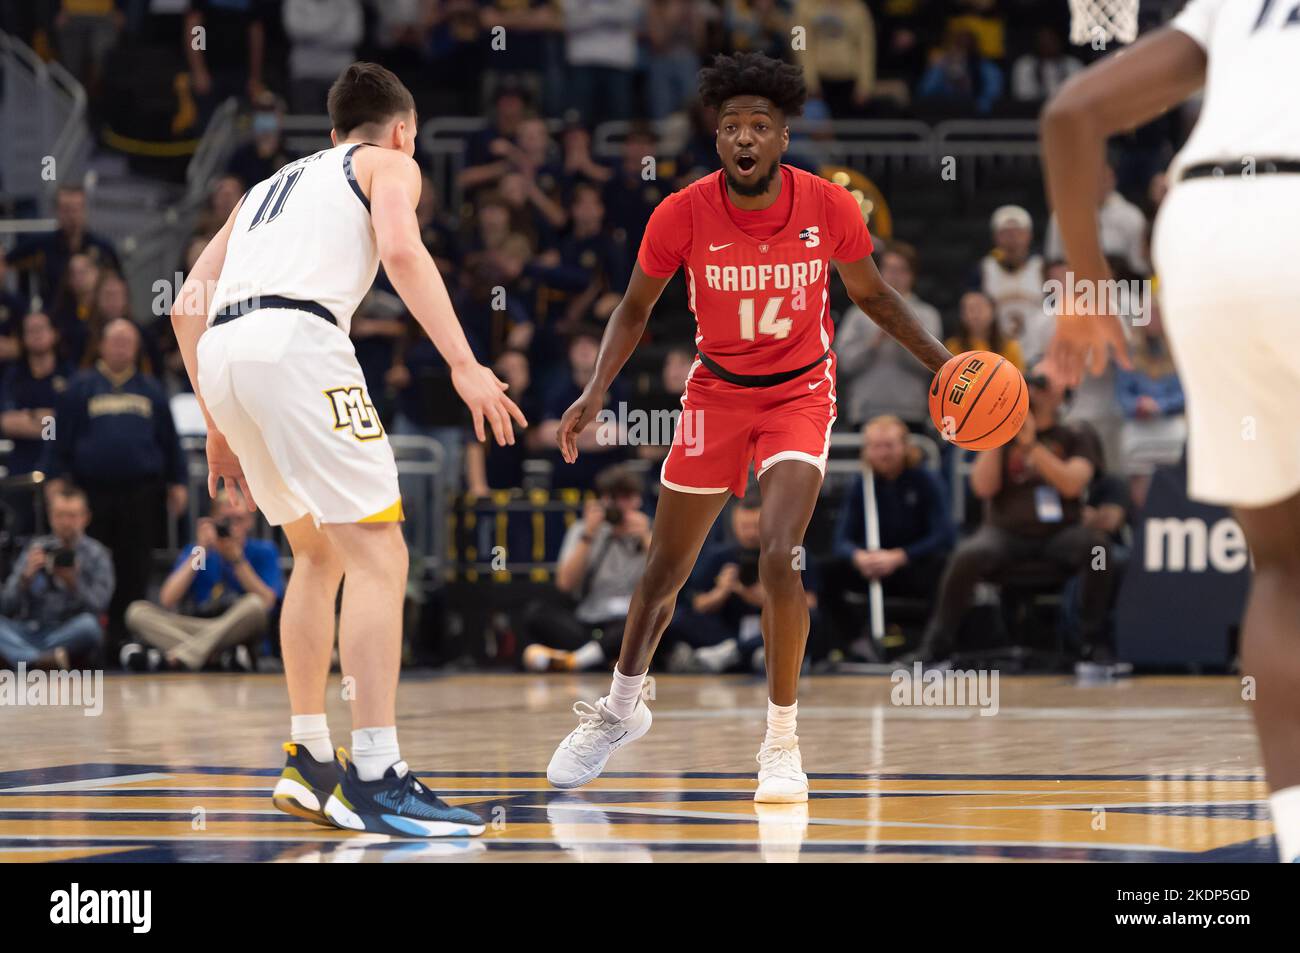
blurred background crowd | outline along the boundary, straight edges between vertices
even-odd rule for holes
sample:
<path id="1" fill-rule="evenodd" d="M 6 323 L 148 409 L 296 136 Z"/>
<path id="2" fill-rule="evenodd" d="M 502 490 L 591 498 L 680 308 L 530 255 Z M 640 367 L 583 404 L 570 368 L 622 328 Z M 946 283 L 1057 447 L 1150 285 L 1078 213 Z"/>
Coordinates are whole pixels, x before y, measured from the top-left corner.
<path id="1" fill-rule="evenodd" d="M 625 287 L 648 216 L 667 194 L 716 169 L 714 118 L 694 98 L 697 70 L 719 51 L 756 50 L 802 65 L 811 97 L 786 160 L 841 182 L 860 199 L 883 274 L 950 350 L 992 349 L 1023 369 L 1031 385 L 1033 427 L 1004 450 L 972 458 L 940 440 L 927 419 L 927 372 L 831 286 L 840 379 L 833 468 L 810 540 L 809 589 L 818 664 L 904 653 L 934 660 L 962 650 L 996 610 L 1022 643 L 1045 593 L 1053 658 L 1113 663 L 1107 626 L 1119 574 L 1088 571 L 1088 556 L 1101 544 L 1122 568 L 1129 524 L 1156 466 L 1178 463 L 1183 446 L 1182 397 L 1153 298 L 1132 298 L 1134 366 L 1060 393 L 1036 370 L 1052 331 L 1051 281 L 1068 282 L 1035 159 L 879 164 L 870 142 L 941 126 L 999 143 L 1021 136 L 1048 96 L 1101 51 L 1069 45 L 1067 4 L 1032 0 L 40 0 L 0 7 L 0 30 L 69 73 L 84 91 L 90 174 L 62 177 L 36 199 L 0 179 L 0 201 L 16 226 L 0 236 L 0 414 L 8 499 L 41 484 L 42 506 L 10 505 L 0 660 L 39 663 L 100 645 L 110 662 L 132 667 L 246 665 L 273 648 L 282 566 L 266 528 L 223 502 L 210 513 L 193 498 L 187 382 L 157 283 L 174 288 L 247 189 L 295 157 L 328 145 L 324 95 L 341 68 L 359 57 L 388 65 L 412 89 L 423 127 L 416 154 L 427 172 L 417 218 L 476 353 L 506 380 L 532 425 L 515 447 L 481 446 L 469 436 L 440 359 L 381 274 L 351 326 L 372 398 L 391 434 L 431 439 L 439 448 L 441 490 L 459 528 L 439 546 L 434 602 L 446 610 L 446 581 L 511 588 L 507 610 L 438 621 L 421 657 L 566 669 L 609 664 L 643 555 L 664 446 L 584 434 L 578 464 L 563 466 L 553 444 L 559 417 L 591 377 L 602 327 Z M 681 601 L 663 660 L 683 671 L 761 668 L 755 564 L 757 494 L 733 504 Z M 1195 117 L 1178 112 L 1118 140 L 1097 194 L 1104 244 L 1118 278 L 1150 288 L 1149 225 L 1165 190 L 1163 170 Z M 667 288 L 642 347 L 610 393 L 611 407 L 665 414 L 676 408 L 693 358 L 693 321 L 680 275 Z M 115 184 L 120 195 L 203 196 L 164 266 L 129 268 L 140 219 L 177 220 L 176 210 L 107 199 Z M 109 598 L 69 600 L 57 574 L 84 537 L 112 555 L 73 560 L 111 574 Z M 866 632 L 866 594 L 873 579 L 883 582 L 890 624 L 884 640 Z M 541 499 L 566 504 L 562 520 L 517 518 L 502 507 Z M 1027 460 L 1039 443 L 1068 464 L 1069 479 L 1051 479 Z M 499 540 L 524 569 L 487 567 L 484 552 Z M 880 543 L 867 545 L 863 481 L 879 514 Z M 230 129 L 216 164 L 203 147 L 221 123 Z M 1146 3 L 1143 16 L 1158 21 L 1179 4 Z M 56 612 L 36 594 L 61 594 Z"/>

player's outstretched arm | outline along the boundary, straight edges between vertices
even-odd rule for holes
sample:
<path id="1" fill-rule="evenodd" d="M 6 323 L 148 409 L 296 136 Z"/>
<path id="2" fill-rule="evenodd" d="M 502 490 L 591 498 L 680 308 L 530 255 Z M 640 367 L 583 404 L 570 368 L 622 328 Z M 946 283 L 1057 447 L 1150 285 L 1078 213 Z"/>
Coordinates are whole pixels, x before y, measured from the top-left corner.
<path id="1" fill-rule="evenodd" d="M 371 166 L 369 198 L 379 254 L 393 287 L 451 368 L 453 385 L 472 413 L 476 438 L 486 440 L 485 419 L 500 445 L 514 444 L 513 420 L 526 428 L 527 419 L 513 401 L 503 393 L 507 387 L 490 369 L 478 363 L 473 355 L 437 267 L 422 242 L 415 212 L 423 182 L 418 165 L 411 158 L 395 150 L 372 149 L 361 152 L 364 161 Z"/>
<path id="2" fill-rule="evenodd" d="M 837 261 L 835 264 L 851 300 L 881 328 L 904 347 L 933 373 L 938 371 L 952 356 L 945 346 L 929 333 L 899 293 L 885 282 L 870 255 L 856 261 Z"/>
<path id="3" fill-rule="evenodd" d="M 566 462 L 573 463 L 578 457 L 577 437 L 601 410 L 607 390 L 632 353 L 643 334 L 651 313 L 669 278 L 648 276 L 636 263 L 623 298 L 610 315 L 602 340 L 593 376 L 581 396 L 564 412 L 556 437 L 557 443 Z"/>
<path id="4" fill-rule="evenodd" d="M 1162 28 L 1072 77 L 1044 107 L 1040 122 L 1043 163 L 1049 199 L 1057 217 L 1066 258 L 1077 288 L 1112 277 L 1100 243 L 1095 183 L 1101 180 L 1106 142 L 1110 135 L 1145 124 L 1177 105 L 1204 85 L 1207 62 L 1205 52 L 1190 36 L 1174 28 Z M 1074 301 L 1063 301 L 1056 332 L 1046 354 L 1051 372 L 1069 386 L 1079 383 L 1087 361 L 1089 372 L 1097 375 L 1105 369 L 1109 344 L 1122 366 L 1128 367 L 1127 348 L 1121 324 L 1114 315 L 1077 315 Z"/>
<path id="5" fill-rule="evenodd" d="M 206 454 L 209 471 L 208 486 L 210 495 L 215 499 L 220 481 L 229 489 L 232 483 L 236 486 L 247 508 L 254 509 L 255 503 L 246 483 L 238 460 L 209 413 L 202 395 L 198 377 L 197 350 L 199 340 L 204 332 L 212 293 L 223 268 L 229 237 L 242 203 L 242 198 L 232 211 L 227 221 L 205 247 L 178 293 L 171 311 L 171 318 L 181 355 L 194 393 L 199 403 L 207 428 Z"/>

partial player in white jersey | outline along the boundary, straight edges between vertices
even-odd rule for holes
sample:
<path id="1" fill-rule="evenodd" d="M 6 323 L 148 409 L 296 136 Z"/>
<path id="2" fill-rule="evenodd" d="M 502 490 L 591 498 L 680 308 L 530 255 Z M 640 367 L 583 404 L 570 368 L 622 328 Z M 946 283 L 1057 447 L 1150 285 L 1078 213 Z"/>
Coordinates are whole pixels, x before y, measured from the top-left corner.
<path id="1" fill-rule="evenodd" d="M 354 63 L 333 84 L 328 99 L 334 147 L 292 162 L 250 189 L 199 258 L 179 295 L 171 316 L 184 361 L 206 420 L 210 493 L 222 482 L 284 529 L 295 557 L 281 615 L 282 648 L 293 718 L 285 768 L 272 796 L 277 808 L 322 824 L 402 836 L 450 836 L 482 833 L 484 822 L 470 811 L 449 807 L 416 780 L 400 757 L 395 726 L 395 697 L 400 666 L 401 614 L 409 558 L 401 532 L 402 511 L 395 461 L 348 336 L 352 313 L 370 288 L 381 261 L 395 289 L 446 360 L 457 392 L 470 408 L 480 441 L 488 423 L 500 444 L 514 443 L 512 420 L 527 423 L 494 374 L 474 359 L 436 267 L 422 244 L 415 212 L 423 181 L 413 157 L 416 119 L 412 96 L 391 72 L 374 64 Z M 338 645 L 344 674 L 356 681 L 351 756 L 335 756 L 324 714 L 338 588 L 346 575 Z"/>
<path id="2" fill-rule="evenodd" d="M 1169 26 L 1102 60 L 1069 82 L 1043 112 L 1042 141 L 1050 196 L 1059 219 L 1068 261 L 1078 288 L 1110 278 L 1098 241 L 1096 209 L 1076 183 L 1097 181 L 1108 136 L 1146 123 L 1204 88 L 1200 120 L 1170 169 L 1171 188 L 1156 219 L 1153 250 L 1164 320 L 1187 399 L 1189 480 L 1193 498 L 1232 506 L 1251 548 L 1255 570 L 1241 637 L 1242 673 L 1256 679 L 1257 698 L 1251 705 L 1263 754 L 1281 859 L 1300 861 L 1300 439 L 1295 397 L 1300 391 L 1300 314 L 1292 276 L 1300 249 L 1300 0 L 1191 0 Z M 1082 302 L 1067 302 L 1048 353 L 1053 372 L 1068 384 L 1104 369 L 1110 349 L 1128 367 L 1124 330 L 1115 316 L 1082 314 Z"/>

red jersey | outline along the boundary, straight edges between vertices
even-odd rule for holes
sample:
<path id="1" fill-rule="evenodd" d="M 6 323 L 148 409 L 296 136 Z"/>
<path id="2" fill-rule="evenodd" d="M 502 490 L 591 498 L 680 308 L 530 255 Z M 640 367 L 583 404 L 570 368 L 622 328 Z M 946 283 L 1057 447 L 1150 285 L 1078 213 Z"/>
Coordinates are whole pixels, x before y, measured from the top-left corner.
<path id="1" fill-rule="evenodd" d="M 736 208 L 727 195 L 722 170 L 702 178 L 659 203 L 648 222 L 637 259 L 645 274 L 665 278 L 685 266 L 690 306 L 697 323 L 696 348 L 730 372 L 746 375 L 779 373 L 812 364 L 829 349 L 833 335 L 827 284 L 831 260 L 856 261 L 872 253 L 872 242 L 858 203 L 845 188 L 802 170 L 782 164 L 782 193 L 769 209 L 750 211 Z"/>

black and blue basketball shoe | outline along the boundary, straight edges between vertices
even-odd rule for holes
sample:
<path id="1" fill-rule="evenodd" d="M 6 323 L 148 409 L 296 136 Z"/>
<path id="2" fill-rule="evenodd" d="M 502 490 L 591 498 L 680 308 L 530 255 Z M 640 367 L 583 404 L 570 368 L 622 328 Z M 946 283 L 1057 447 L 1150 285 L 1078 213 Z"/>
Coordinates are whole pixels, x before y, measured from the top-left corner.
<path id="1" fill-rule="evenodd" d="M 404 761 L 388 769 L 381 779 L 366 782 L 359 778 L 355 767 L 340 748 L 341 777 L 325 804 L 324 814 L 338 828 L 404 837 L 462 837 L 479 835 L 486 829 L 483 820 L 469 811 L 447 805 L 415 777 Z"/>
<path id="2" fill-rule="evenodd" d="M 324 815 L 324 806 L 343 775 L 336 760 L 317 762 L 304 745 L 288 742 L 282 746 L 287 755 L 285 766 L 272 793 L 273 804 L 280 810 L 327 827 L 336 826 Z"/>

